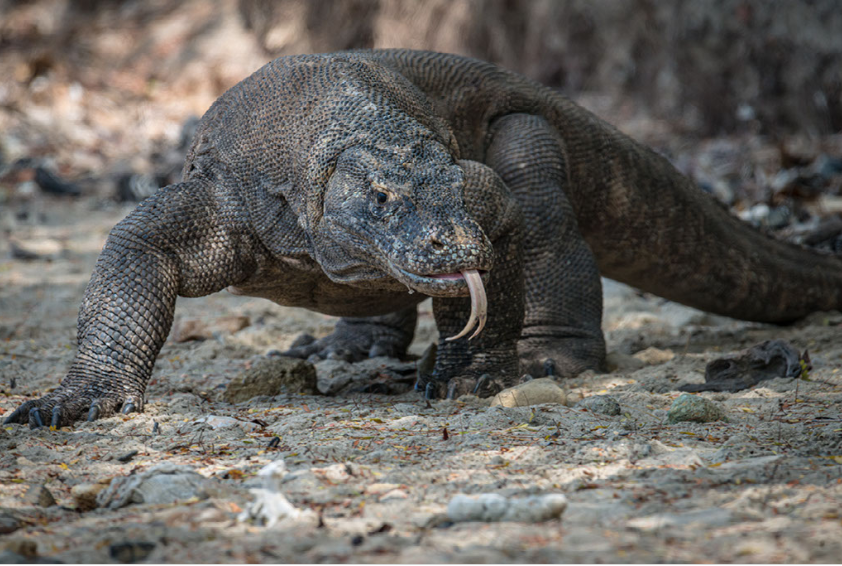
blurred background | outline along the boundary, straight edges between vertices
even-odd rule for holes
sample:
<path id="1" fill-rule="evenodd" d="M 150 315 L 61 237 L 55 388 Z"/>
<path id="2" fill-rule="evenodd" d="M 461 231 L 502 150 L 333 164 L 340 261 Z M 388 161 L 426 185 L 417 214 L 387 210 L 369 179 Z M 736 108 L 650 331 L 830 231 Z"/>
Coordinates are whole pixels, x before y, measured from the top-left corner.
<path id="1" fill-rule="evenodd" d="M 527 2 L 508 0 L 29 0 L 0 0 L 0 206 L 6 207 L 5 234 L 28 217 L 38 199 L 96 197 L 96 207 L 111 201 L 136 201 L 179 178 L 182 159 L 197 119 L 222 92 L 276 56 L 364 47 L 406 47 L 459 53 L 488 60 L 552 86 L 668 156 L 678 167 L 750 221 L 776 229 L 837 212 L 842 170 L 842 10 L 838 0 L 791 1 L 727 0 L 657 2 L 653 0 L 538 0 Z"/>

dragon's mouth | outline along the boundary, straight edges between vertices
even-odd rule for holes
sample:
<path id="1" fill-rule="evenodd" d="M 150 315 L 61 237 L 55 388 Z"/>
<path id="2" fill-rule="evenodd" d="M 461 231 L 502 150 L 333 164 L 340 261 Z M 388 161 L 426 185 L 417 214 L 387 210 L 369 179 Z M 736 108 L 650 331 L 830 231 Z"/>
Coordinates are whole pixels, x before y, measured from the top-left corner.
<path id="1" fill-rule="evenodd" d="M 454 287 L 459 290 L 464 289 L 463 285 L 467 286 L 471 299 L 471 311 L 469 319 L 463 329 L 457 334 L 445 339 L 451 341 L 464 337 L 476 326 L 475 330 L 468 339 L 473 339 L 481 332 L 487 322 L 487 297 L 482 279 L 482 275 L 487 271 L 472 269 L 467 269 L 458 272 L 439 274 L 421 275 L 404 272 L 411 280 L 414 287 L 418 287 L 420 291 L 435 295 L 443 291 L 453 291 Z"/>

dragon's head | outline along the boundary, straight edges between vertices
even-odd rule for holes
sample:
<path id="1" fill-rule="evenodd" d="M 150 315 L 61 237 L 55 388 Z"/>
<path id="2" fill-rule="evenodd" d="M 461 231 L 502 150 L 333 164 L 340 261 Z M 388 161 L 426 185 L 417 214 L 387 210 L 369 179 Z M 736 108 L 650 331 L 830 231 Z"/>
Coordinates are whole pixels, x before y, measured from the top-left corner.
<path id="1" fill-rule="evenodd" d="M 320 242 L 329 242 L 329 250 L 322 245 L 320 262 L 331 279 L 354 285 L 383 285 L 395 281 L 413 291 L 436 297 L 471 295 L 473 308 L 471 320 L 462 335 L 478 322 L 481 328 L 485 321 L 486 301 L 481 275 L 491 269 L 494 254 L 491 242 L 467 210 L 462 195 L 465 182 L 465 172 L 455 161 L 447 147 L 434 139 L 414 137 L 406 144 L 391 142 L 387 144 L 364 143 L 348 148 L 339 155 L 324 192 L 323 213 L 318 230 Z"/>
<path id="2" fill-rule="evenodd" d="M 471 326 L 484 324 L 486 305 L 482 274 L 491 269 L 494 254 L 490 240 L 469 213 L 463 198 L 466 174 L 456 161 L 460 151 L 451 130 L 419 90 L 400 75 L 362 55 L 339 55 L 315 73 L 309 66 L 301 74 L 316 83 L 301 89 L 300 107 L 273 130 L 279 155 L 286 151 L 290 157 L 284 168 L 268 167 L 267 186 L 284 197 L 309 241 L 310 250 L 327 276 L 337 283 L 395 292 L 403 289 L 436 297 L 472 296 Z M 276 163 L 274 159 L 255 160 L 255 167 Z M 303 78 L 290 76 L 291 89 Z"/>

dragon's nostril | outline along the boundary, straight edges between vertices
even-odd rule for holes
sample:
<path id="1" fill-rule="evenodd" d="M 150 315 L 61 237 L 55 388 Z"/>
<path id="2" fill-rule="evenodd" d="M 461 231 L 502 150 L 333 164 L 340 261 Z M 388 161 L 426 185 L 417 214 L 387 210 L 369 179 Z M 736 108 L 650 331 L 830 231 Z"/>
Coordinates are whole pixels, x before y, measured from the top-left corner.
<path id="1" fill-rule="evenodd" d="M 437 237 L 434 236 L 430 239 L 432 247 L 436 250 L 440 250 L 444 249 L 445 245 L 444 243 L 440 241 Z"/>

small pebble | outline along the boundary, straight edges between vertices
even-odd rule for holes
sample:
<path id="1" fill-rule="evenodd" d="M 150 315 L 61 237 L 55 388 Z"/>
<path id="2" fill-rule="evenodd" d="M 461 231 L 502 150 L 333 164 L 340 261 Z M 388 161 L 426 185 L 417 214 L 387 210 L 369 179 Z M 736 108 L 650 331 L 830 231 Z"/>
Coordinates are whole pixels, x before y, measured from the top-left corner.
<path id="1" fill-rule="evenodd" d="M 88 511 L 97 507 L 96 499 L 98 494 L 108 485 L 105 483 L 85 483 L 76 485 L 71 488 L 71 494 L 76 504 L 77 509 L 81 511 Z"/>
<path id="2" fill-rule="evenodd" d="M 223 396 L 225 401 L 232 404 L 244 402 L 256 396 L 274 396 L 285 392 L 295 394 L 299 393 L 310 395 L 316 393 L 316 371 L 312 364 L 301 360 L 283 357 L 268 357 L 257 361 L 249 368 L 242 371 L 229 382 Z"/>
<path id="3" fill-rule="evenodd" d="M 447 517 L 454 522 L 477 521 L 487 522 L 510 521 L 533 523 L 542 522 L 558 518 L 563 513 L 567 506 L 567 500 L 565 496 L 560 494 L 552 494 L 519 498 L 507 498 L 501 495 L 492 493 L 488 493 L 475 496 L 456 495 L 447 506 Z"/>
<path id="4" fill-rule="evenodd" d="M 24 501 L 30 505 L 42 507 L 50 507 L 56 504 L 56 500 L 50 491 L 43 484 L 36 484 L 31 486 L 26 492 L 24 496 Z"/>
<path id="5" fill-rule="evenodd" d="M 21 528 L 22 524 L 20 520 L 9 512 L 0 512 L 0 535 L 3 535 L 11 533 Z"/>
<path id="6" fill-rule="evenodd" d="M 142 561 L 155 549 L 155 543 L 143 541 L 128 541 L 109 545 L 109 553 L 110 557 L 122 563 L 134 563 Z"/>
<path id="7" fill-rule="evenodd" d="M 19 555 L 28 559 L 33 559 L 37 557 L 37 545 L 35 541 L 28 539 L 11 539 L 3 542 L 3 549 L 9 552 Z"/>
<path id="8" fill-rule="evenodd" d="M 688 421 L 693 422 L 702 422 L 727 421 L 727 419 L 724 408 L 719 404 L 697 395 L 682 394 L 673 402 L 667 414 L 667 421 L 671 424 Z"/>
<path id="9" fill-rule="evenodd" d="M 675 353 L 669 349 L 661 349 L 653 347 L 649 347 L 634 354 L 633 358 L 637 359 L 647 365 L 658 365 L 670 361 L 675 358 Z"/>
<path id="10" fill-rule="evenodd" d="M 126 463 L 132 460 L 139 452 L 137 450 L 133 450 L 128 452 L 117 457 L 116 460 L 120 461 L 121 462 Z"/>
<path id="11" fill-rule="evenodd" d="M 576 408 L 584 408 L 591 411 L 609 416 L 616 416 L 621 414 L 621 409 L 620 405 L 612 396 L 606 395 L 593 395 L 584 398 L 575 405 Z"/>
<path id="12" fill-rule="evenodd" d="M 551 378 L 540 378 L 531 380 L 514 387 L 506 389 L 497 394 L 491 401 L 490 406 L 517 407 L 522 407 L 548 403 L 561 404 L 569 406 L 583 398 L 580 393 L 569 391 L 561 387 Z"/>

